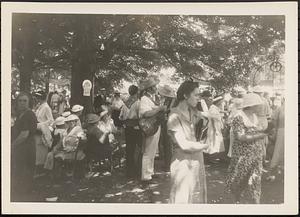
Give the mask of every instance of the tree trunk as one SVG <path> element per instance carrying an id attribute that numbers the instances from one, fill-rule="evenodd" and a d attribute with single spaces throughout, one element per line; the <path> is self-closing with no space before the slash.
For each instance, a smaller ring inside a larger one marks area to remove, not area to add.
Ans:
<path id="1" fill-rule="evenodd" d="M 31 81 L 33 69 L 33 65 L 35 48 L 35 39 L 33 31 L 34 31 L 34 26 L 32 25 L 32 21 L 31 17 L 27 17 L 23 22 L 22 32 L 21 39 L 22 50 L 23 58 L 20 65 L 20 90 L 30 92 L 31 88 Z"/>
<path id="2" fill-rule="evenodd" d="M 94 33 L 93 28 L 95 28 L 94 21 L 83 15 L 81 15 L 78 19 L 75 26 L 75 39 L 73 44 L 74 48 L 73 56 L 72 61 L 72 67 L 71 90 L 71 95 L 70 106 L 77 104 L 83 105 L 85 107 L 84 112 L 85 114 L 93 112 L 92 99 L 92 93 L 88 96 L 83 96 L 83 91 L 82 82 L 87 79 L 93 83 L 93 79 L 95 71 L 95 64 L 96 66 L 95 57 L 95 44 L 93 40 L 94 38 Z"/>

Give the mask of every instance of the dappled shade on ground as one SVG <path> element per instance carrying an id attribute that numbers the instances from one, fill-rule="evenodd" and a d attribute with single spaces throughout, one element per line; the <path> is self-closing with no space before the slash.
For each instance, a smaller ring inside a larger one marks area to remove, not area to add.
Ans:
<path id="1" fill-rule="evenodd" d="M 98 203 L 168 203 L 170 188 L 170 173 L 162 171 L 162 162 L 158 159 L 155 164 L 157 175 L 152 184 L 147 187 L 143 187 L 141 183 L 137 180 L 128 180 L 124 173 L 124 168 L 116 168 L 112 173 L 105 171 L 93 172 L 80 181 L 76 181 L 70 177 L 66 176 L 60 181 L 54 184 L 47 177 L 42 177 L 36 181 L 37 183 L 37 188 L 31 201 L 44 202 L 48 197 L 48 201 L 65 202 Z M 226 173 L 226 165 L 221 163 L 206 165 L 207 186 L 208 194 L 208 203 L 228 204 L 233 202 L 231 196 L 224 193 L 224 189 L 225 185 L 224 181 Z M 261 203 L 266 204 L 276 204 L 283 203 L 283 176 L 282 174 L 273 182 L 265 181 L 265 175 L 263 176 L 262 191 L 262 196 Z"/>

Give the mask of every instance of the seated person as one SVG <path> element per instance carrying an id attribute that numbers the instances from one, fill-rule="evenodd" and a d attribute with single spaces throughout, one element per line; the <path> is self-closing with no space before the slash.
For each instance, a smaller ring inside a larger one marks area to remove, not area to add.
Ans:
<path id="1" fill-rule="evenodd" d="M 87 115 L 87 119 L 86 121 L 88 125 L 87 130 L 87 147 L 85 151 L 86 154 L 89 159 L 93 158 L 94 159 L 104 159 L 110 156 L 111 156 L 112 151 L 113 149 L 109 142 L 109 136 L 112 132 L 111 131 L 106 129 L 103 125 L 101 125 L 101 129 L 97 126 L 99 126 L 100 117 L 98 115 L 94 114 L 89 114 Z"/>
<path id="2" fill-rule="evenodd" d="M 53 122 L 53 126 L 54 130 L 52 134 L 53 138 L 52 150 L 48 153 L 44 167 L 45 169 L 52 170 L 54 165 L 54 154 L 55 156 L 58 152 L 63 150 L 62 145 L 62 143 L 63 135 L 66 130 L 65 122 L 65 118 L 63 117 L 58 117 L 57 119 L 56 117 L 54 124 Z"/>
<path id="3" fill-rule="evenodd" d="M 55 158 L 60 158 L 64 160 L 66 159 L 69 160 L 75 160 L 76 150 L 79 144 L 80 140 L 85 140 L 85 136 L 83 130 L 80 126 L 77 125 L 78 117 L 78 116 L 72 114 L 65 119 L 66 126 L 66 130 L 63 132 L 61 142 L 62 148 L 63 149 L 56 154 L 55 153 Z M 76 160 L 82 160 L 86 157 L 82 150 L 78 150 Z"/>
<path id="4" fill-rule="evenodd" d="M 111 144 L 116 144 L 117 142 L 115 138 L 115 136 L 118 132 L 118 131 L 115 125 L 113 120 L 110 115 L 111 114 L 107 111 L 104 111 L 100 113 L 100 120 L 98 125 L 99 129 L 103 132 L 110 132 L 108 136 L 108 142 Z"/>

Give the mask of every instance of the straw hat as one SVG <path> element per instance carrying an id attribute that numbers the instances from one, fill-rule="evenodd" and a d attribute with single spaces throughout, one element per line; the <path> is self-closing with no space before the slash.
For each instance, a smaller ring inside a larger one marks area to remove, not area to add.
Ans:
<path id="1" fill-rule="evenodd" d="M 65 120 L 65 122 L 74 121 L 79 119 L 77 115 L 72 114 L 68 116 Z"/>
<path id="2" fill-rule="evenodd" d="M 101 119 L 107 114 L 108 114 L 108 111 L 106 110 L 104 111 L 102 111 L 99 116 L 100 116 L 100 120 Z"/>
<path id="3" fill-rule="evenodd" d="M 71 110 L 73 112 L 77 112 L 82 111 L 84 107 L 80 105 L 74 105 Z"/>
<path id="4" fill-rule="evenodd" d="M 100 118 L 98 115 L 94 114 L 89 114 L 88 113 L 87 118 L 86 120 L 88 124 L 92 124 L 97 122 L 101 119 Z"/>
<path id="5" fill-rule="evenodd" d="M 243 99 L 241 98 L 235 98 L 233 101 L 234 106 L 238 109 L 242 109 L 243 107 Z"/>
<path id="6" fill-rule="evenodd" d="M 71 112 L 69 111 L 65 111 L 67 112 L 64 112 L 60 115 L 65 118 L 67 118 L 70 114 L 71 116 Z"/>
<path id="7" fill-rule="evenodd" d="M 253 93 L 249 93 L 245 95 L 244 95 L 242 99 L 243 100 L 243 104 L 242 104 L 241 108 L 250 107 L 257 105 L 263 104 L 263 103 L 261 99 L 257 94 Z"/>
<path id="8" fill-rule="evenodd" d="M 166 97 L 175 98 L 176 96 L 175 92 L 169 85 L 165 85 L 163 86 L 159 86 L 158 89 L 159 94 Z"/>
<path id="9" fill-rule="evenodd" d="M 264 91 L 262 87 L 258 85 L 256 86 L 254 86 L 252 91 L 255 93 L 263 93 Z"/>
<path id="10" fill-rule="evenodd" d="M 63 117 L 58 117 L 54 120 L 56 121 L 54 122 L 56 126 L 62 125 L 65 124 L 65 118 Z"/>
<path id="11" fill-rule="evenodd" d="M 145 80 L 142 80 L 140 83 L 139 87 L 141 91 L 147 89 L 156 85 L 160 82 L 159 81 L 158 79 L 154 77 L 151 77 Z"/>

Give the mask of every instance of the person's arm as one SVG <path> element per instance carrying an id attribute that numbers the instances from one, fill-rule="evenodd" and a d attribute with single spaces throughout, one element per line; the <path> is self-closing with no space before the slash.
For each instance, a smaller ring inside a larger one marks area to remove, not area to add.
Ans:
<path id="1" fill-rule="evenodd" d="M 255 141 L 259 139 L 261 139 L 267 136 L 267 134 L 259 132 L 258 133 L 249 135 L 240 133 L 236 133 L 236 139 L 243 142 L 250 142 Z"/>
<path id="2" fill-rule="evenodd" d="M 29 130 L 24 130 L 26 131 L 21 131 L 21 132 L 13 142 L 12 141 L 12 146 L 15 147 L 16 147 L 24 142 L 25 142 L 29 135 Z"/>
<path id="3" fill-rule="evenodd" d="M 243 128 L 243 121 L 241 117 L 242 116 L 237 116 L 233 119 L 232 124 L 232 129 L 235 135 L 235 138 L 240 141 L 243 142 L 252 142 L 257 140 L 260 139 L 264 138 L 267 134 L 260 132 L 255 133 L 251 134 L 246 134 L 244 129 Z"/>
<path id="4" fill-rule="evenodd" d="M 153 116 L 157 114 L 162 111 L 165 111 L 166 110 L 166 106 L 161 106 L 159 107 L 158 107 L 149 111 L 144 112 L 141 116 L 141 117 L 148 118 Z"/>
<path id="5" fill-rule="evenodd" d="M 183 130 L 183 127 L 178 116 L 179 115 L 172 113 L 174 114 L 170 114 L 167 125 L 168 129 L 168 133 L 170 136 L 171 141 L 175 144 L 179 144 L 177 145 L 184 151 L 190 153 L 204 150 L 204 149 L 208 148 L 208 145 L 202 143 L 189 140 L 187 140 L 185 134 Z"/>
<path id="6" fill-rule="evenodd" d="M 152 109 L 153 104 L 150 99 L 149 99 L 146 97 L 142 97 L 139 106 L 139 116 L 142 118 L 147 118 L 151 117 L 155 115 L 161 111 L 162 111 L 166 110 L 166 106 L 160 106 L 153 109 L 153 107 Z"/>
<path id="7" fill-rule="evenodd" d="M 175 141 L 183 151 L 191 153 L 195 152 L 202 151 L 207 148 L 208 148 L 208 144 L 206 144 L 198 142 L 190 141 L 186 139 L 185 134 L 181 131 L 176 131 L 174 132 L 170 132 L 171 136 L 171 138 L 175 139 Z"/>

